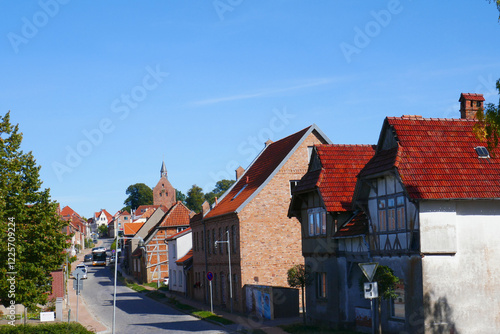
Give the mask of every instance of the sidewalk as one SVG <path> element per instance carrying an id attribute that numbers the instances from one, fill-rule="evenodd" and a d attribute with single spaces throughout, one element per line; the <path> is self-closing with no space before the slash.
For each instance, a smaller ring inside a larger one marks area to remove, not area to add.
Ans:
<path id="1" fill-rule="evenodd" d="M 220 326 L 230 332 L 236 332 L 245 330 L 249 331 L 256 330 L 260 330 L 269 334 L 288 334 L 284 330 L 276 326 L 298 323 L 302 323 L 302 317 L 283 318 L 272 320 L 268 320 L 236 313 L 232 313 L 214 306 L 214 313 L 226 319 L 231 320 L 235 324 L 227 325 L 222 325 Z M 210 311 L 210 306 L 198 301 L 187 298 L 179 294 L 168 291 L 157 290 L 168 297 L 172 297 L 181 303 L 201 310 Z M 132 277 L 123 272 L 121 267 L 119 265 L 118 269 L 121 273 L 123 277 L 129 280 L 134 281 Z M 145 288 L 156 291 L 156 289 L 145 286 Z"/>
<path id="2" fill-rule="evenodd" d="M 91 331 L 102 334 L 112 332 L 109 328 L 97 320 L 95 316 L 91 314 L 86 305 L 84 300 L 80 294 L 78 301 L 78 322 Z M 63 317 L 64 321 L 68 321 L 68 313 L 71 309 L 70 320 L 76 322 L 77 304 L 77 297 L 76 292 L 73 288 L 73 278 L 68 281 L 68 305 L 63 313 Z M 83 262 L 84 255 L 90 253 L 92 249 L 86 249 L 77 255 L 77 260 L 72 263 L 72 271 L 74 270 L 77 264 Z M 100 246 L 103 241 L 99 240 L 96 246 Z"/>

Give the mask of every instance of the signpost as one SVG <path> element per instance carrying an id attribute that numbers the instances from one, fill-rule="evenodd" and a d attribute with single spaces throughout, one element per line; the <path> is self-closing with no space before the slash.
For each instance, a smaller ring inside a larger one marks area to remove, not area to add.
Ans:
<path id="1" fill-rule="evenodd" d="M 372 318 L 372 333 L 375 333 L 375 313 L 373 307 L 373 299 L 378 297 L 378 289 L 377 282 L 373 282 L 373 278 L 375 274 L 379 264 L 376 262 L 372 262 L 370 263 L 360 263 L 358 264 L 364 274 L 367 278 L 369 282 L 364 284 L 364 293 L 365 299 L 370 299 L 370 303 Z"/>
<path id="2" fill-rule="evenodd" d="M 76 317 L 76 322 L 78 322 L 78 308 L 79 300 L 80 290 L 83 289 L 83 281 L 82 279 L 85 273 L 83 269 L 79 268 L 76 268 L 72 273 L 72 274 L 75 278 L 76 279 L 74 283 L 74 288 L 76 291 L 77 296 Z"/>
<path id="3" fill-rule="evenodd" d="M 210 290 L 210 295 L 211 309 L 211 313 L 213 313 L 213 304 L 212 287 L 213 274 L 212 272 L 208 272 L 207 274 L 207 278 L 209 282 Z"/>

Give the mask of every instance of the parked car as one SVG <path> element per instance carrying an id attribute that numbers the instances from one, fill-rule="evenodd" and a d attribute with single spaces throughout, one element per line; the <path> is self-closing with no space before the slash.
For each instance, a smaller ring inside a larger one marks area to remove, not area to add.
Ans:
<path id="1" fill-rule="evenodd" d="M 115 256 L 113 253 L 109 258 L 109 262 L 110 264 L 115 262 Z"/>
<path id="2" fill-rule="evenodd" d="M 169 277 L 164 277 L 163 282 L 164 285 L 167 286 L 168 286 L 169 281 Z"/>
<path id="3" fill-rule="evenodd" d="M 84 257 L 84 262 L 92 262 L 92 254 L 86 254 Z"/>
<path id="4" fill-rule="evenodd" d="M 87 266 L 83 263 L 81 263 L 76 266 L 76 269 L 80 269 L 79 268 L 83 269 L 84 273 L 82 278 L 85 279 L 87 279 Z"/>

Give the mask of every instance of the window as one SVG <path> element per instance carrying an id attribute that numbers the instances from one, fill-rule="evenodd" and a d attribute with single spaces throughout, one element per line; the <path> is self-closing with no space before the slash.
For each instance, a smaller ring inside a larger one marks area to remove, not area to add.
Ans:
<path id="1" fill-rule="evenodd" d="M 405 318 L 405 299 L 404 282 L 401 281 L 395 285 L 395 292 L 397 296 L 395 299 L 391 299 L 390 301 L 391 307 L 391 316 L 397 318 Z"/>
<path id="2" fill-rule="evenodd" d="M 477 153 L 479 158 L 489 158 L 490 156 L 488 150 L 483 146 L 477 146 L 479 147 L 475 147 L 476 153 Z"/>
<path id="3" fill-rule="evenodd" d="M 296 186 L 298 185 L 299 181 L 300 180 L 290 180 L 290 196 L 292 196 L 293 191 Z"/>
<path id="4" fill-rule="evenodd" d="M 308 209 L 308 226 L 309 236 L 326 235 L 326 211 L 322 208 Z"/>
<path id="5" fill-rule="evenodd" d="M 219 237 L 220 239 L 218 240 L 222 241 L 223 239 L 222 228 L 219 228 Z M 217 245 L 219 246 L 219 253 L 222 254 L 223 252 L 223 248 L 224 244 Z"/>
<path id="6" fill-rule="evenodd" d="M 236 234 L 236 226 L 234 225 L 233 224 L 231 228 L 232 242 L 232 249 L 233 253 L 236 253 L 236 248 L 237 250 L 236 243 L 237 239 Z"/>
<path id="7" fill-rule="evenodd" d="M 481 107 L 481 101 L 477 101 L 477 105 L 476 103 L 477 107 Z"/>
<path id="8" fill-rule="evenodd" d="M 327 277 L 326 272 L 321 272 L 317 273 L 317 281 L 316 279 L 317 287 L 317 297 L 320 298 L 327 298 Z"/>
<path id="9" fill-rule="evenodd" d="M 378 199 L 378 208 L 379 230 L 380 232 L 402 230 L 406 229 L 405 202 L 404 196 L 401 195 L 397 196 L 390 196 Z"/>
<path id="10" fill-rule="evenodd" d="M 178 274 L 178 286 L 181 287 L 182 287 L 183 281 L 182 275 L 182 271 L 179 271 Z"/>
<path id="11" fill-rule="evenodd" d="M 216 232 L 214 228 L 212 231 L 213 241 L 212 245 L 213 249 L 213 253 L 215 256 L 216 252 L 215 244 L 216 236 Z"/>
<path id="12" fill-rule="evenodd" d="M 208 231 L 207 236 L 207 247 L 208 253 L 210 256 L 211 252 L 211 246 L 210 235 L 210 231 Z"/>
<path id="13" fill-rule="evenodd" d="M 248 184 L 245 184 L 236 194 L 231 200 L 233 200 L 246 188 Z"/>

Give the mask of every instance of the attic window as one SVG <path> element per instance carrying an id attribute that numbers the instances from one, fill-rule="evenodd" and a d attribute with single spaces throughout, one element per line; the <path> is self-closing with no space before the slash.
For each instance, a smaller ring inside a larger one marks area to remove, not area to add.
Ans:
<path id="1" fill-rule="evenodd" d="M 479 158 L 490 158 L 490 156 L 488 150 L 483 146 L 477 146 L 479 147 L 475 147 L 476 153 L 477 153 Z"/>
<path id="2" fill-rule="evenodd" d="M 233 200 L 246 188 L 248 184 L 245 184 L 237 193 L 231 200 Z"/>

